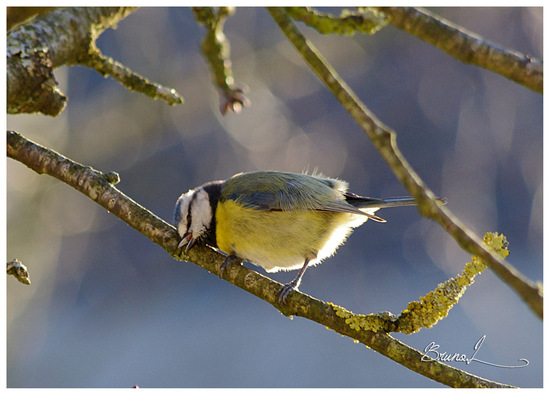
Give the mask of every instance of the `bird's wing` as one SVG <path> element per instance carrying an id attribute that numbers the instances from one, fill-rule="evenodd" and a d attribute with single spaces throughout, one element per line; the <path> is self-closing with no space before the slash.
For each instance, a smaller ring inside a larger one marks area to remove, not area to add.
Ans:
<path id="1" fill-rule="evenodd" d="M 375 217 L 378 221 L 383 219 L 362 211 L 346 202 L 344 195 L 348 185 L 340 180 L 310 176 L 302 174 L 298 174 L 275 172 L 255 172 L 240 174 L 233 177 L 225 182 L 222 193 L 221 200 L 233 200 L 244 206 L 260 210 L 273 211 L 312 210 L 348 213 Z"/>

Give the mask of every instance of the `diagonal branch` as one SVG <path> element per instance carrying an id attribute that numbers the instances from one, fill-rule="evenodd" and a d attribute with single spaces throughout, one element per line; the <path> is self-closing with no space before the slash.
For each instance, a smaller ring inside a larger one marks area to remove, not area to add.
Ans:
<path id="1" fill-rule="evenodd" d="M 386 126 L 371 113 L 352 90 L 339 76 L 336 72 L 322 57 L 311 43 L 303 36 L 283 9 L 277 8 L 269 8 L 270 13 L 283 32 L 308 64 L 350 114 L 371 140 L 397 177 L 417 201 L 419 210 L 421 214 L 438 222 L 456 241 L 462 248 L 470 253 L 478 256 L 505 282 L 512 287 L 539 317 L 543 317 L 543 306 L 542 287 L 529 281 L 517 270 L 484 245 L 480 238 L 463 224 L 446 208 L 437 204 L 433 193 L 424 183 L 420 177 L 407 162 L 397 147 L 396 133 Z"/>
<path id="2" fill-rule="evenodd" d="M 174 252 L 177 245 L 176 238 L 177 234 L 173 227 L 119 191 L 114 185 L 119 182 L 118 174 L 113 172 L 103 173 L 92 168 L 78 163 L 51 150 L 37 144 L 25 138 L 16 132 L 7 131 L 7 156 L 14 158 L 39 174 L 47 174 L 67 184 L 88 197 L 141 233 L 145 235 L 152 241 L 170 252 Z"/>
<path id="3" fill-rule="evenodd" d="M 423 9 L 411 7 L 374 7 L 391 17 L 390 23 L 403 30 L 433 45 L 459 61 L 485 68 L 539 93 L 543 93 L 543 62 L 537 59 L 518 52 L 506 49 L 488 41 L 473 33 Z"/>
<path id="4" fill-rule="evenodd" d="M 22 163 L 39 174 L 47 174 L 67 184 L 88 197 L 163 248 L 176 259 L 190 261 L 213 273 L 217 273 L 225 257 L 207 247 L 196 246 L 186 254 L 177 248 L 179 237 L 175 228 L 125 195 L 114 186 L 118 179 L 116 173 L 103 173 L 90 167 L 84 166 L 27 139 L 13 131 L 7 131 L 7 152 L 8 156 Z M 284 308 L 278 306 L 278 297 L 281 284 L 241 265 L 230 265 L 224 272 L 223 279 L 269 303 L 286 315 L 295 315 L 309 319 L 337 332 L 363 343 L 368 347 L 414 371 L 444 384 L 456 387 L 508 387 L 507 385 L 484 379 L 434 360 L 423 360 L 423 354 L 384 332 L 374 332 L 370 330 L 358 330 L 346 322 L 346 317 L 341 314 L 342 309 L 299 292 L 294 292 L 290 295 Z"/>

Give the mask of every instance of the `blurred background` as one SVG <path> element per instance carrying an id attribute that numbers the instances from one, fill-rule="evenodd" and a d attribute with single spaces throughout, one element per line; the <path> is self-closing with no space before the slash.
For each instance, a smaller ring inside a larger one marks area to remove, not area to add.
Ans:
<path id="1" fill-rule="evenodd" d="M 11 277 L 7 279 L 7 387 L 302 387 L 442 387 L 349 339 L 302 318 L 289 319 L 270 306 L 191 263 L 174 261 L 165 251 L 68 186 L 7 159 L 7 261 L 18 257 L 30 270 L 32 286 L 24 286 Z M 170 223 L 176 197 L 203 182 L 226 178 L 238 172 L 265 169 L 299 172 L 309 169 L 349 181 L 351 191 L 379 198 L 407 194 L 360 128 L 304 64 L 264 8 L 238 8 L 224 27 L 232 49 L 233 72 L 237 83 L 247 84 L 252 106 L 238 115 L 219 116 L 219 98 L 199 48 L 206 29 L 196 24 L 189 8 L 142 8 L 101 35 L 97 45 L 105 53 L 152 80 L 176 89 L 185 99 L 185 104 L 173 107 L 125 89 L 116 82 L 84 67 L 59 68 L 54 72 L 62 90 L 70 98 L 64 112 L 54 119 L 38 115 L 8 116 L 7 127 L 80 163 L 121 175 L 120 190 Z M 435 193 L 448 198 L 448 208 L 479 235 L 491 230 L 504 233 L 510 242 L 509 262 L 532 280 L 542 280 L 542 144 L 543 104 L 542 96 L 489 71 L 460 63 L 424 42 L 389 25 L 375 35 L 347 37 L 323 36 L 299 23 L 302 30 L 378 118 L 396 131 L 398 144 L 405 157 Z M 388 311 L 398 314 L 406 305 L 458 273 L 470 259 L 438 225 L 421 217 L 414 207 L 384 210 L 385 224 L 370 222 L 357 229 L 336 255 L 306 273 L 300 290 L 317 298 L 339 304 L 356 313 Z M 480 337 L 487 336 L 476 358 L 500 365 L 520 365 L 519 358 L 530 360 L 527 368 L 507 369 L 474 362 L 450 364 L 488 379 L 525 387 L 542 387 L 542 323 L 512 290 L 488 270 L 481 274 L 446 318 L 433 327 L 411 335 L 394 334 L 396 338 L 420 350 L 435 341 L 442 352 L 472 355 Z M 498 8 L 439 8 L 432 11 L 500 45 L 542 59 L 542 8 Z M 297 272 L 270 274 L 277 281 L 289 282 Z"/>

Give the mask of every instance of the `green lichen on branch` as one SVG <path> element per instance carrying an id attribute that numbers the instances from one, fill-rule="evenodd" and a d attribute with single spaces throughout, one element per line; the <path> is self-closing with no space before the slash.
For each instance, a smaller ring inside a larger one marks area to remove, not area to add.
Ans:
<path id="1" fill-rule="evenodd" d="M 438 285 L 435 290 L 421 297 L 419 301 L 411 301 L 405 310 L 398 317 L 388 312 L 367 315 L 355 314 L 339 306 L 331 304 L 337 316 L 345 319 L 345 323 L 351 328 L 357 331 L 363 330 L 391 332 L 398 332 L 409 334 L 416 332 L 423 328 L 429 328 L 436 324 L 439 320 L 447 316 L 449 311 L 459 300 L 468 286 L 474 282 L 474 278 L 484 270 L 487 266 L 485 262 L 477 256 L 473 256 L 472 261 L 467 263 L 462 273 Z M 483 240 L 486 245 L 503 258 L 509 254 L 507 241 L 504 235 L 495 233 L 486 233 Z"/>
<path id="2" fill-rule="evenodd" d="M 251 104 L 249 100 L 245 95 L 245 88 L 237 86 L 235 86 L 231 65 L 230 54 L 230 45 L 228 40 L 223 31 L 224 24 L 228 16 L 231 16 L 234 12 L 234 7 L 219 7 L 217 10 L 212 7 L 194 7 L 193 11 L 196 21 L 207 29 L 207 33 L 201 44 L 201 49 L 209 64 L 212 71 L 215 83 L 221 92 L 220 99 L 220 111 L 223 115 L 229 111 L 239 113 L 243 107 L 247 107 Z"/>
<path id="3" fill-rule="evenodd" d="M 352 36 L 356 33 L 373 34 L 389 23 L 389 18 L 383 13 L 368 7 L 360 7 L 355 11 L 344 9 L 338 17 L 327 13 L 323 13 L 308 7 L 285 7 L 286 12 L 293 18 L 302 21 L 322 34 L 336 34 L 348 36 Z"/>

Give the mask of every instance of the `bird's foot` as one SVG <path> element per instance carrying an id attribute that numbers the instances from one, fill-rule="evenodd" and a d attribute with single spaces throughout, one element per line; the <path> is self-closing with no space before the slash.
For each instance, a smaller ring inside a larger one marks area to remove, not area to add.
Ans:
<path id="1" fill-rule="evenodd" d="M 289 294 L 293 291 L 297 291 L 300 283 L 300 281 L 299 281 L 294 280 L 282 286 L 280 292 L 279 296 L 278 301 L 279 306 L 282 306 L 286 304 L 286 300 Z"/>
<path id="2" fill-rule="evenodd" d="M 223 273 L 228 266 L 232 264 L 242 264 L 242 259 L 241 259 L 234 255 L 231 255 L 227 256 L 223 263 L 221 265 L 218 274 L 220 278 L 223 278 Z"/>

